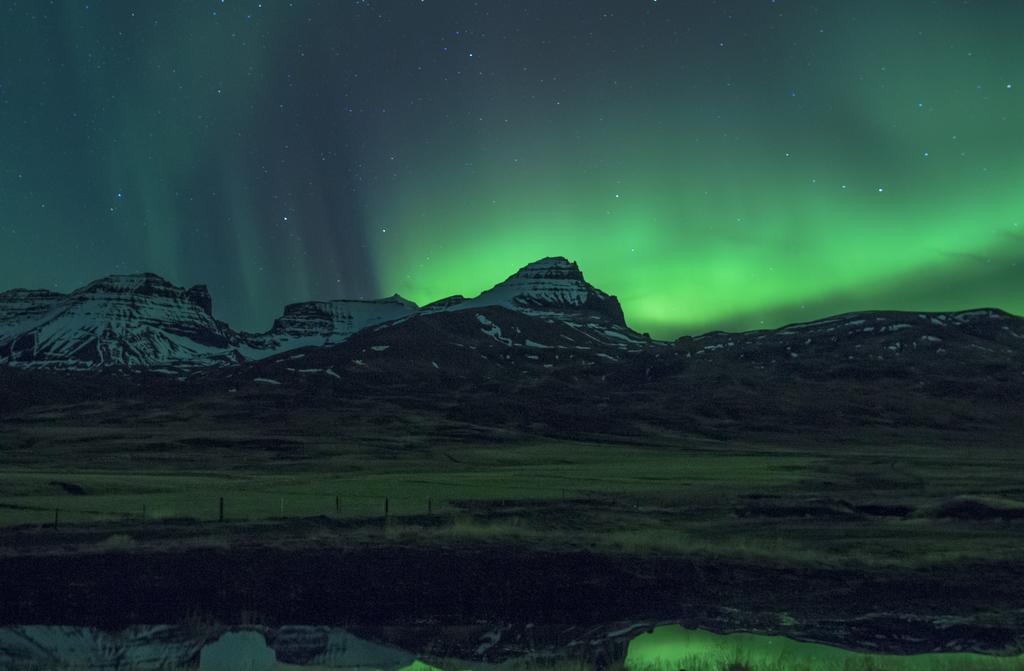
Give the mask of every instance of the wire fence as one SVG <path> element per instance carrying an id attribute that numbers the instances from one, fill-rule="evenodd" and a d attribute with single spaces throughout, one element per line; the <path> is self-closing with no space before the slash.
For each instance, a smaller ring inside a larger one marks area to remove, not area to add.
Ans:
<path id="1" fill-rule="evenodd" d="M 522 505 L 554 504 L 584 498 L 594 501 L 595 493 L 562 489 L 545 496 L 501 499 L 451 498 L 393 495 L 375 496 L 365 495 L 274 493 L 233 493 L 221 495 L 133 496 L 113 497 L 73 496 L 61 497 L 60 502 L 14 500 L 0 501 L 0 526 L 33 525 L 61 526 L 117 521 L 163 521 L 228 522 L 307 518 L 362 519 L 378 519 L 443 515 L 473 509 L 499 509 Z"/>

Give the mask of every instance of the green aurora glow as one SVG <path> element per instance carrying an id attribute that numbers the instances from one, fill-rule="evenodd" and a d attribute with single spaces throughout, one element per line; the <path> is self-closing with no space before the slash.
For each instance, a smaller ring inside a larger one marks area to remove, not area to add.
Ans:
<path id="1" fill-rule="evenodd" d="M 488 116 L 499 120 L 470 140 L 451 139 L 444 157 L 430 156 L 436 180 L 400 185 L 372 208 L 380 222 L 403 222 L 402 238 L 377 250 L 386 285 L 419 300 L 484 289 L 525 260 L 556 253 L 576 258 L 591 282 L 621 297 L 630 324 L 664 337 L 712 328 L 757 328 L 861 309 L 947 310 L 993 305 L 1021 312 L 1024 245 L 1024 82 L 1014 89 L 1013 75 L 1024 72 L 1024 43 L 999 39 L 1007 30 L 977 21 L 988 17 L 967 11 L 927 16 L 906 7 L 886 14 L 889 25 L 854 20 L 836 7 L 823 37 L 804 29 L 796 39 L 812 41 L 816 64 L 808 68 L 783 47 L 777 63 L 740 59 L 702 72 L 694 66 L 670 76 L 635 64 L 643 80 L 621 94 L 591 82 L 579 83 L 572 107 L 552 123 L 523 123 L 502 131 L 501 102 Z M 803 83 L 792 91 L 779 88 L 782 81 Z"/>
<path id="2" fill-rule="evenodd" d="M 0 205 L 0 285 L 70 289 L 105 273 L 151 270 L 181 284 L 209 282 L 219 316 L 242 328 L 266 328 L 286 301 L 401 294 L 422 304 L 455 293 L 476 294 L 537 257 L 560 254 L 578 261 L 590 282 L 620 298 L 630 325 L 664 338 L 705 330 L 759 328 L 861 309 L 947 310 L 991 306 L 1024 313 L 1024 6 L 1015 2 L 621 2 L 589 0 L 502 2 L 196 2 L 171 8 L 125 1 L 45 7 L 0 2 Z"/>

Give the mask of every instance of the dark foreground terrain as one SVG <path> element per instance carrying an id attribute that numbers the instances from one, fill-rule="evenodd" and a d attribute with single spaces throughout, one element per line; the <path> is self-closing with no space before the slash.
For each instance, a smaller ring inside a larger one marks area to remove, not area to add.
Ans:
<path id="1" fill-rule="evenodd" d="M 580 626 L 669 621 L 721 631 L 755 631 L 882 651 L 972 650 L 1003 653 L 1019 649 L 1024 628 L 1024 491 L 1022 455 L 1012 433 L 905 431 L 902 441 L 890 430 L 732 435 L 721 439 L 651 430 L 648 435 L 571 441 L 510 428 L 492 431 L 411 412 L 341 425 L 310 411 L 256 421 L 192 412 L 185 421 L 162 410 L 128 419 L 100 403 L 80 406 L 74 419 L 40 410 L 24 411 L 3 425 L 5 467 L 0 480 L 0 624 L 58 623 L 119 629 L 131 624 L 193 621 L 328 624 L 352 628 L 497 623 Z"/>
<path id="2" fill-rule="evenodd" d="M 623 552 L 534 549 L 500 541 L 410 545 L 403 537 L 334 548 L 322 538 L 352 533 L 352 526 L 323 519 L 285 524 L 235 524 L 212 532 L 208 525 L 167 524 L 151 531 L 119 525 L 60 534 L 60 548 L 35 546 L 31 555 L 4 558 L 0 587 L 5 597 L 4 624 L 47 621 L 117 630 L 131 624 L 204 620 L 278 625 L 293 622 L 329 623 L 352 629 L 435 624 L 440 626 L 482 622 L 588 626 L 623 622 L 672 622 L 724 631 L 758 631 L 864 649 L 906 653 L 940 650 L 1010 651 L 1017 649 L 1024 616 L 1020 609 L 1024 569 L 1015 561 L 949 561 L 911 567 L 837 567 L 736 558 Z M 144 543 L 160 538 L 173 545 L 177 534 L 215 534 L 226 547 L 158 550 L 69 551 L 77 543 L 97 542 L 108 532 L 129 535 Z M 297 532 L 320 538 L 318 546 L 304 546 Z M 4 534 L 4 541 L 25 542 L 25 534 Z"/>

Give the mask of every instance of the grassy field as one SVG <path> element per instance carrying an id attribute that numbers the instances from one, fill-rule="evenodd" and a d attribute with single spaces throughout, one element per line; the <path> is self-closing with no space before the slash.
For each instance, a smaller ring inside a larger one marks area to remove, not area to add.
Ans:
<path id="1" fill-rule="evenodd" d="M 88 525 L 112 521 L 154 525 L 171 519 L 219 520 L 222 497 L 226 522 L 325 516 L 375 524 L 388 512 L 387 540 L 415 543 L 498 540 L 540 548 L 587 548 L 611 551 L 711 555 L 833 565 L 926 565 L 935 561 L 1017 559 L 1024 536 L 1024 455 L 1002 446 L 903 444 L 727 442 L 660 436 L 646 444 L 608 444 L 526 440 L 517 442 L 383 445 L 372 439 L 342 443 L 302 435 L 237 437 L 208 432 L 202 441 L 179 437 L 173 452 L 164 438 L 101 429 L 53 427 L 60 440 L 47 437 L 48 427 L 35 426 L 35 440 L 22 447 L 5 446 L 0 481 L 0 526 Z M 109 543 L 131 543 L 123 534 Z"/>

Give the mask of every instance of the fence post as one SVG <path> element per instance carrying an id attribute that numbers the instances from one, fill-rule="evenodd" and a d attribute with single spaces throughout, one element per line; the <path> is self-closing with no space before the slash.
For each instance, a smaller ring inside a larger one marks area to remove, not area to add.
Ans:
<path id="1" fill-rule="evenodd" d="M 335 510 L 336 514 L 340 514 L 340 496 L 336 494 L 335 501 Z"/>
<path id="2" fill-rule="evenodd" d="M 282 496 L 280 499 L 280 516 L 284 518 L 284 500 Z"/>
<path id="3" fill-rule="evenodd" d="M 59 524 L 59 508 L 55 508 L 54 513 L 54 529 L 57 529 Z"/>
<path id="4" fill-rule="evenodd" d="M 385 521 L 388 517 L 389 513 L 389 498 L 385 496 L 384 507 L 384 517 Z"/>
<path id="5" fill-rule="evenodd" d="M 219 521 L 222 522 L 224 521 L 224 497 L 220 497 L 219 502 Z"/>

